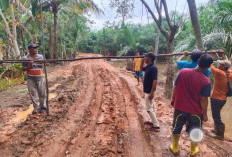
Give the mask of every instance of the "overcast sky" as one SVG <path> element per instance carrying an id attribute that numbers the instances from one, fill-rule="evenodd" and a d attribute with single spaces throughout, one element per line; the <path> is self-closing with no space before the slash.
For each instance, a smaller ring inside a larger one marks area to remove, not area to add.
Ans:
<path id="1" fill-rule="evenodd" d="M 95 22 L 91 25 L 91 29 L 96 30 L 98 30 L 104 27 L 105 22 L 108 21 L 112 22 L 114 21 L 117 23 L 123 19 L 121 18 L 116 18 L 117 12 L 116 14 L 116 9 L 113 9 L 109 7 L 110 0 L 93 0 L 98 6 L 102 10 L 104 11 L 104 15 L 97 16 L 93 14 L 89 13 L 90 14 L 88 17 Z M 154 21 L 150 18 L 147 18 L 147 13 L 145 9 L 140 1 L 141 0 L 133 0 L 135 1 L 134 4 L 133 18 L 131 19 L 127 19 L 126 22 L 129 23 L 137 23 L 144 24 L 151 23 Z M 183 13 L 183 12 L 187 13 L 188 11 L 188 9 L 187 0 L 166 0 L 167 2 L 168 7 L 169 11 L 171 10 L 175 10 L 175 7 L 177 11 Z M 199 6 L 208 2 L 208 0 L 196 0 L 197 6 Z M 154 4 L 154 0 L 147 0 L 145 1 L 149 4 L 148 5 L 152 6 L 151 9 L 155 10 Z"/>

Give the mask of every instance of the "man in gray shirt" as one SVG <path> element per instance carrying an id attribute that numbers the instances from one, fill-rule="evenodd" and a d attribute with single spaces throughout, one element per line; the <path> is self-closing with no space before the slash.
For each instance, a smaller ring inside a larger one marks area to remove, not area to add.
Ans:
<path id="1" fill-rule="evenodd" d="M 39 61 L 40 59 L 41 61 L 44 59 L 42 55 L 40 54 L 38 54 L 38 49 L 37 51 L 38 46 L 35 44 L 32 44 L 28 45 L 29 54 L 28 56 L 24 56 L 23 60 L 32 60 L 29 62 L 24 62 L 23 65 L 23 71 L 26 71 L 27 73 L 27 84 L 29 93 L 32 100 L 34 109 L 32 113 L 33 114 L 37 113 L 37 110 L 40 108 L 39 113 L 45 113 L 47 112 L 46 103 L 46 94 L 45 87 L 43 79 L 43 66 L 42 62 L 34 62 L 35 60 Z M 39 99 L 40 107 L 39 106 L 38 107 L 36 94 L 38 94 Z"/>

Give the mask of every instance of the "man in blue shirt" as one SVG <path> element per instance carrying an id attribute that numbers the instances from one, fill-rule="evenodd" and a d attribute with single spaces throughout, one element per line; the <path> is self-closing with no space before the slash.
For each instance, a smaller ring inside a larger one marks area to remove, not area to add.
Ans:
<path id="1" fill-rule="evenodd" d="M 177 60 L 177 64 L 178 70 L 182 70 L 184 68 L 191 68 L 193 69 L 197 67 L 197 63 L 199 58 L 200 58 L 202 54 L 201 50 L 196 49 L 192 51 L 191 56 L 191 62 L 185 61 L 183 59 L 190 54 L 189 53 L 188 51 L 185 51 L 183 55 Z M 204 75 L 207 77 L 209 77 L 211 73 L 211 71 L 212 70 L 208 69 L 204 71 Z"/>

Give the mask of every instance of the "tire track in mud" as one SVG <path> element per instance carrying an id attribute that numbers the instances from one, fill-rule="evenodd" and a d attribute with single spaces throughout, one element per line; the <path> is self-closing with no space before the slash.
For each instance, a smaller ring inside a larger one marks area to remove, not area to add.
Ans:
<path id="1" fill-rule="evenodd" d="M 145 157 L 160 156 L 156 154 L 158 152 L 154 152 L 149 140 L 149 138 L 143 124 L 144 121 L 142 117 L 138 111 L 139 103 L 141 103 L 142 99 L 142 98 L 139 94 L 138 96 L 138 92 L 136 89 L 132 90 L 131 85 L 125 77 L 121 76 L 120 77 L 121 84 L 123 84 L 122 88 L 124 99 L 125 99 L 126 111 L 128 119 L 128 127 L 126 128 L 127 132 L 126 144 L 125 144 L 127 148 L 127 156 L 134 157 L 147 156 Z"/>
<path id="2" fill-rule="evenodd" d="M 67 115 L 68 121 L 62 125 L 60 126 L 63 127 L 68 127 L 68 129 L 64 130 L 63 131 L 64 134 L 58 138 L 50 148 L 52 148 L 42 156 L 60 156 L 62 157 L 69 153 L 68 151 L 68 147 L 72 144 L 72 140 L 77 134 L 76 130 L 79 128 L 80 123 L 84 123 L 81 127 L 81 129 L 85 128 L 88 125 L 89 121 L 82 119 L 86 117 L 90 114 L 90 112 L 88 106 L 90 104 L 91 104 L 93 99 L 95 95 L 95 86 L 96 82 L 94 82 L 94 78 L 92 76 L 93 72 L 89 65 L 88 66 L 88 61 L 86 64 L 82 62 L 78 64 L 80 65 L 74 66 L 73 75 L 76 77 L 81 77 L 81 79 L 77 81 L 77 84 L 81 84 L 76 87 L 77 88 L 81 88 L 79 96 L 76 98 L 72 105 L 73 107 L 69 109 L 69 114 Z M 74 80 L 68 83 L 70 83 L 68 89 L 74 89 L 75 92 L 75 87 L 73 87 L 75 84 L 75 79 L 74 77 Z M 65 87 L 68 84 L 64 84 Z"/>
<path id="3" fill-rule="evenodd" d="M 170 103 L 162 97 L 162 88 L 157 93 L 157 112 L 161 125 L 161 133 L 156 133 L 147 131 L 147 127 L 143 122 L 150 119 L 145 109 L 145 102 L 143 97 L 141 87 L 136 87 L 136 81 L 130 76 L 122 73 L 118 70 L 102 60 L 86 61 L 74 62 L 63 68 L 57 70 L 57 74 L 54 73 L 53 80 L 50 84 L 60 83 L 61 85 L 51 92 L 56 92 L 57 97 L 50 102 L 51 108 L 51 116 L 45 117 L 30 115 L 24 123 L 20 124 L 17 131 L 11 136 L 10 140 L 0 146 L 1 156 L 27 156 L 38 157 L 42 156 L 47 157 L 95 157 L 104 156 L 111 157 L 126 156 L 131 157 L 172 156 L 167 147 L 171 142 L 170 131 L 172 111 L 165 103 Z M 201 145 L 205 149 L 210 152 L 215 151 L 215 155 L 223 155 L 227 156 L 231 153 L 230 146 L 223 142 L 213 141 L 207 137 Z M 186 156 L 189 150 L 183 151 L 182 149 L 188 149 L 183 141 L 179 141 L 186 146 L 182 147 L 180 156 Z M 210 156 L 204 152 L 198 155 Z M 185 141 L 188 138 L 184 136 Z"/>
<path id="4" fill-rule="evenodd" d="M 95 71 L 95 78 L 97 82 L 96 86 L 96 90 L 97 94 L 95 103 L 92 110 L 92 116 L 88 117 L 92 120 L 87 128 L 83 131 L 87 133 L 85 137 L 83 132 L 79 135 L 74 138 L 74 146 L 69 147 L 70 155 L 67 156 L 114 156 L 118 153 L 122 155 L 123 151 L 119 143 L 121 139 L 123 130 L 122 126 L 122 118 L 117 118 L 123 116 L 121 113 L 121 108 L 117 108 L 115 105 L 119 98 L 116 93 L 112 93 L 111 91 L 115 91 L 111 88 L 113 83 L 109 75 L 111 74 L 101 65 L 93 65 L 93 71 Z"/>
<path id="5" fill-rule="evenodd" d="M 134 156 L 154 156 L 152 149 L 149 143 L 146 139 L 141 126 L 137 110 L 135 106 L 138 101 L 132 99 L 139 99 L 132 93 L 128 84 L 125 79 L 120 77 L 114 70 L 102 67 L 102 65 L 95 64 L 91 65 L 95 75 L 96 85 L 96 93 L 97 91 L 96 100 L 93 109 L 91 104 L 89 108 L 92 108 L 91 115 L 87 118 L 91 118 L 91 122 L 89 124 L 82 132 L 78 131 L 77 136 L 73 139 L 72 144 L 68 149 L 69 154 L 66 156 Z"/>

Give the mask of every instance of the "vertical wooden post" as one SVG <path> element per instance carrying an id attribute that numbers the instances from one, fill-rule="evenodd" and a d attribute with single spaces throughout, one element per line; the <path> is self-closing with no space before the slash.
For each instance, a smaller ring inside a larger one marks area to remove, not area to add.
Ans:
<path id="1" fill-rule="evenodd" d="M 40 4 L 40 10 L 41 26 L 41 31 L 42 29 L 41 33 L 42 32 L 41 36 L 42 46 L 42 53 L 45 60 L 45 52 L 44 37 L 43 18 L 42 4 L 41 0 L 39 0 Z M 44 61 L 44 70 L 45 74 L 46 86 L 46 99 L 47 111 L 47 115 L 49 115 L 49 98 L 48 100 L 49 96 L 48 81 L 47 73 L 46 64 Z"/>

